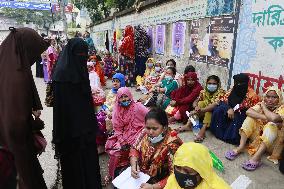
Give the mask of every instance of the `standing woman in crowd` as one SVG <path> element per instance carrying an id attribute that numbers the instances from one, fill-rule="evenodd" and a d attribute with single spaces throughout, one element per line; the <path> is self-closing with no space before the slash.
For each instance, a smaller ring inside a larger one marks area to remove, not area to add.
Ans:
<path id="1" fill-rule="evenodd" d="M 48 48 L 48 44 L 34 30 L 27 28 L 19 28 L 21 29 L 10 28 L 11 32 L 3 42 L 0 49 L 0 132 L 0 146 L 4 147 L 13 154 L 15 166 L 18 173 L 19 187 L 21 189 L 47 189 L 45 182 L 42 175 L 43 172 L 37 157 L 32 130 L 32 113 L 39 118 L 42 107 L 40 100 L 33 78 L 31 67 L 36 61 L 41 59 L 41 53 Z"/>
<path id="2" fill-rule="evenodd" d="M 101 180 L 98 154 L 97 150 L 96 139 L 97 121 L 94 112 L 89 77 L 87 68 L 88 52 L 88 45 L 80 38 L 72 38 L 65 47 L 60 57 L 53 76 L 54 88 L 54 106 L 53 110 L 54 115 L 53 122 L 53 142 L 55 146 L 56 157 L 60 159 L 63 184 L 63 188 L 74 188 L 87 189 L 94 188 L 101 189 Z"/>

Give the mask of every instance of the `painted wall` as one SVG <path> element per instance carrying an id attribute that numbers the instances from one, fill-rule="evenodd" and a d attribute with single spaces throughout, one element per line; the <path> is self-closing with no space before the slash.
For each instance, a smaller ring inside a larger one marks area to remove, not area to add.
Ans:
<path id="1" fill-rule="evenodd" d="M 242 72 L 249 73 L 251 77 L 251 86 L 253 86 L 258 93 L 263 93 L 267 87 L 274 85 L 279 87 L 284 93 L 284 82 L 283 78 L 284 74 L 284 45 L 283 47 L 284 39 L 284 0 L 243 0 L 243 6 L 241 7 L 239 28 L 238 33 L 235 60 L 233 71 L 234 74 Z"/>
<path id="2" fill-rule="evenodd" d="M 178 72 L 183 73 L 184 68 L 189 64 L 194 65 L 197 69 L 201 81 L 203 84 L 208 76 L 213 74 L 218 75 L 221 79 L 223 87 L 226 88 L 228 80 L 230 61 L 226 67 L 216 65 L 208 64 L 207 61 L 203 62 L 197 62 L 189 59 L 190 53 L 189 54 L 190 48 L 191 20 L 200 18 L 201 22 L 200 36 L 203 36 L 207 34 L 207 28 L 210 24 L 210 17 L 222 15 L 229 15 L 233 14 L 235 0 L 228 1 L 222 0 L 177 0 L 147 9 L 140 12 L 127 15 L 113 19 L 113 20 L 102 23 L 93 27 L 91 31 L 93 32 L 92 36 L 98 49 L 103 51 L 105 39 L 105 31 L 108 30 L 110 34 L 110 39 L 111 41 L 113 32 L 117 29 L 122 29 L 129 25 L 135 26 L 140 24 L 145 27 L 152 26 L 154 31 L 155 31 L 157 24 L 163 24 L 166 26 L 165 39 L 165 53 L 161 55 L 154 52 L 152 55 L 155 59 L 160 60 L 164 63 L 169 59 L 174 58 L 177 62 Z M 184 54 L 177 56 L 172 56 L 172 41 L 173 23 L 177 22 L 182 21 L 186 22 L 185 39 Z M 153 32 L 153 41 L 156 41 L 156 33 Z"/>

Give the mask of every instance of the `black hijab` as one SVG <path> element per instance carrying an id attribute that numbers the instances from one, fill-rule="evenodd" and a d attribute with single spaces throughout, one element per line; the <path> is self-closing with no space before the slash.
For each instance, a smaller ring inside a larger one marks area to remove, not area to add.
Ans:
<path id="1" fill-rule="evenodd" d="M 53 81 L 60 82 L 67 82 L 76 83 L 89 82 L 88 69 L 87 71 L 88 50 L 88 46 L 86 42 L 82 39 L 80 38 L 72 38 L 74 39 L 70 39 L 65 47 L 59 57 L 58 62 L 54 71 L 53 77 Z"/>
<path id="2" fill-rule="evenodd" d="M 249 78 L 246 74 L 242 73 L 238 74 L 233 76 L 234 81 L 234 85 L 230 95 L 229 94 L 228 101 L 228 105 L 232 108 L 234 108 L 237 104 L 241 104 L 246 97 L 246 96 L 248 89 Z"/>

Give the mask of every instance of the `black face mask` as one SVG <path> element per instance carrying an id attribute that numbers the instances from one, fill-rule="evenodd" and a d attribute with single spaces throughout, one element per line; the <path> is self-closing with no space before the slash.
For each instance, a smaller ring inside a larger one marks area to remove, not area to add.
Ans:
<path id="1" fill-rule="evenodd" d="M 198 181 L 197 176 L 198 178 L 198 174 L 193 175 L 181 173 L 175 169 L 174 170 L 175 177 L 178 183 L 181 188 L 194 188 L 199 185 Z"/>

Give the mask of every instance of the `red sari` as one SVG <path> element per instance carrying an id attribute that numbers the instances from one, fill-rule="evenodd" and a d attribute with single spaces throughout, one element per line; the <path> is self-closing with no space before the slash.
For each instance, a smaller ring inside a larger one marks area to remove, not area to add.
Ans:
<path id="1" fill-rule="evenodd" d="M 186 111 L 191 111 L 192 109 L 193 102 L 197 99 L 200 93 L 203 88 L 199 82 L 197 76 L 195 72 L 191 72 L 187 74 L 186 74 L 184 78 L 186 84 L 187 79 L 190 78 L 195 81 L 195 82 L 194 86 L 190 87 L 187 85 L 185 85 L 175 90 L 171 93 L 171 99 L 175 101 L 176 101 L 176 106 L 181 115 L 181 121 L 183 121 L 184 122 L 188 120 L 186 113 Z"/>

